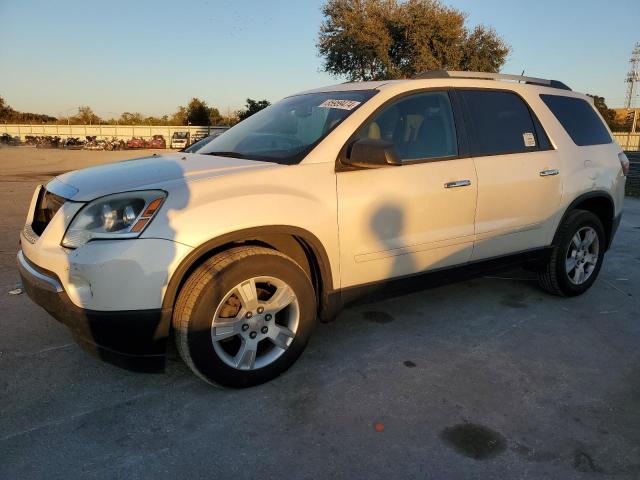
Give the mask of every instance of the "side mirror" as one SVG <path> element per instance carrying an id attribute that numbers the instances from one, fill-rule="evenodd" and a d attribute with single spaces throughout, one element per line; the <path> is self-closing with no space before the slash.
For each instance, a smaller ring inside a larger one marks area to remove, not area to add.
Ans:
<path id="1" fill-rule="evenodd" d="M 356 141 L 351 145 L 349 157 L 341 161 L 348 166 L 363 168 L 379 168 L 387 166 L 400 166 L 402 163 L 399 158 L 392 143 L 384 140 L 364 138 Z"/>

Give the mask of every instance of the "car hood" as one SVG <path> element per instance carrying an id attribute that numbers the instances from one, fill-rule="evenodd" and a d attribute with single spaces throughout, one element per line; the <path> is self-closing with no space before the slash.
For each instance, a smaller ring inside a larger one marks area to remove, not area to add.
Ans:
<path id="1" fill-rule="evenodd" d="M 283 166 L 273 163 L 197 154 L 177 153 L 176 154 L 156 155 L 106 164 L 66 173 L 51 180 L 46 187 L 48 191 L 74 201 L 89 201 L 105 195 L 132 190 L 151 189 L 161 189 L 179 182 L 187 183 L 199 179 L 214 177 L 265 168 L 275 168 Z"/>

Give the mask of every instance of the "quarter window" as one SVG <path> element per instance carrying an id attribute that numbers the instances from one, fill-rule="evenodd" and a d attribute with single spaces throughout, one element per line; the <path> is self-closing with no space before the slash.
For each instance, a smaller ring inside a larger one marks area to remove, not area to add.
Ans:
<path id="1" fill-rule="evenodd" d="M 604 144 L 612 143 L 612 139 L 603 123 L 596 113 L 594 109 L 586 100 L 578 98 L 555 95 L 544 94 L 540 96 L 543 101 L 549 108 L 572 139 L 576 145 L 581 146 Z"/>
<path id="2" fill-rule="evenodd" d="M 406 97 L 395 102 L 378 114 L 363 127 L 357 135 L 358 139 L 366 138 L 384 140 L 393 143 L 399 158 L 406 161 L 457 156 L 457 143 L 455 126 L 449 97 L 446 92 L 427 92 Z"/>
<path id="3" fill-rule="evenodd" d="M 472 128 L 471 155 L 480 156 L 526 152 L 539 150 L 539 141 L 529 108 L 519 96 L 511 92 L 486 90 L 460 90 L 459 92 L 468 111 Z"/>

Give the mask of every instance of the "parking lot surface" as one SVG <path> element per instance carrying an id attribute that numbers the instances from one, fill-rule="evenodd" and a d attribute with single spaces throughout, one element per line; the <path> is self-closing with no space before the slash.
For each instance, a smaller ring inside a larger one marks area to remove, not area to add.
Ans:
<path id="1" fill-rule="evenodd" d="M 142 154 L 135 152 L 68 152 L 15 148 L 0 149 L 0 312 L 0 478 L 306 478 L 310 479 L 467 478 L 640 478 L 640 200 L 628 198 L 619 232 L 594 288 L 581 297 L 565 299 L 541 293 L 530 273 L 518 269 L 345 309 L 333 323 L 319 325 L 305 354 L 287 373 L 268 384 L 241 391 L 216 389 L 195 378 L 172 349 L 165 374 L 142 374 L 125 371 L 87 355 L 73 341 L 69 332 L 23 295 L 8 295 L 19 281 L 15 265 L 17 240 L 34 186 L 60 172 L 86 165 Z"/>

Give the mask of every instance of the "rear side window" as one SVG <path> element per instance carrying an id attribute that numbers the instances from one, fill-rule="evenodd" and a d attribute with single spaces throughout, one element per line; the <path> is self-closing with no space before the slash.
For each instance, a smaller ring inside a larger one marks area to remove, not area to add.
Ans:
<path id="1" fill-rule="evenodd" d="M 528 107 L 520 97 L 512 92 L 485 90 L 460 90 L 459 92 L 469 114 L 472 128 L 471 155 L 480 156 L 526 152 L 539 150 L 538 136 Z"/>
<path id="2" fill-rule="evenodd" d="M 540 96 L 543 101 L 549 108 L 561 124 L 576 145 L 583 146 L 606 144 L 612 143 L 612 139 L 606 127 L 596 113 L 593 107 L 584 99 L 555 95 L 544 94 Z"/>

